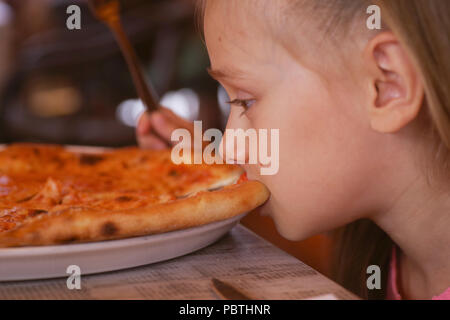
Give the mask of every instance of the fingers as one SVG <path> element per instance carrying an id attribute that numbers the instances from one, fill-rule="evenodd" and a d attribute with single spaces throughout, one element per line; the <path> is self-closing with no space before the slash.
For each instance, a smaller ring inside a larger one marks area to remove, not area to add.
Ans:
<path id="1" fill-rule="evenodd" d="M 146 149 L 152 149 L 159 150 L 168 148 L 168 144 L 166 140 L 158 135 L 158 133 L 154 131 L 152 121 L 152 114 L 148 113 L 149 112 L 144 112 L 139 119 L 136 130 L 137 141 L 140 147 Z"/>
<path id="2" fill-rule="evenodd" d="M 157 111 L 152 113 L 144 112 L 137 123 L 136 133 L 139 146 L 148 149 L 157 149 L 157 150 L 166 148 L 175 143 L 171 141 L 171 137 L 174 130 L 181 128 L 187 129 L 192 133 L 194 128 L 193 123 L 178 116 L 170 110 L 162 107 Z"/>
<path id="3" fill-rule="evenodd" d="M 173 121 L 160 112 L 156 112 L 152 114 L 151 115 L 152 130 L 155 132 L 162 138 L 169 143 L 171 142 L 171 138 L 172 134 L 173 131 L 179 128 Z"/>
<path id="4" fill-rule="evenodd" d="M 165 108 L 161 108 L 161 112 L 168 121 L 172 123 L 177 127 L 175 128 L 183 128 L 188 129 L 193 134 L 194 126 L 193 122 L 185 119 L 176 115 L 172 110 Z"/>
<path id="5" fill-rule="evenodd" d="M 144 149 L 161 150 L 166 149 L 168 148 L 168 144 L 154 135 L 145 135 L 139 136 L 138 134 L 137 138 L 139 146 Z"/>
<path id="6" fill-rule="evenodd" d="M 146 112 L 144 112 L 141 116 L 138 121 L 137 128 L 137 135 L 143 135 L 150 132 L 151 130 L 151 125 L 150 114 Z"/>

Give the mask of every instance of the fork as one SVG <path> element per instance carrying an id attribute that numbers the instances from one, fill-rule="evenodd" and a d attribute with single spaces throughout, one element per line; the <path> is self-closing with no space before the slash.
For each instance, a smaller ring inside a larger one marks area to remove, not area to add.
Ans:
<path id="1" fill-rule="evenodd" d="M 97 18 L 109 27 L 118 43 L 132 76 L 133 82 L 137 90 L 138 95 L 146 107 L 148 111 L 155 111 L 159 109 L 158 97 L 151 83 L 145 79 L 142 69 L 136 54 L 123 28 L 120 18 L 120 6 L 118 0 L 87 0 L 88 4 L 91 10 Z"/>

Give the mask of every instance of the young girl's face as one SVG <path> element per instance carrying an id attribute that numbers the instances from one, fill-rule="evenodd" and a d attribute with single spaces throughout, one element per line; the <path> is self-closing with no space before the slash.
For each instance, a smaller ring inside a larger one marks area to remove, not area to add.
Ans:
<path id="1" fill-rule="evenodd" d="M 361 51 L 357 42 L 351 50 L 346 50 L 345 59 L 336 58 L 338 50 L 314 40 L 324 35 L 304 24 L 305 28 L 292 30 L 280 14 L 280 9 L 275 7 L 282 1 L 263 1 L 265 6 L 257 6 L 258 1 L 224 0 L 207 1 L 204 23 L 205 38 L 211 61 L 211 74 L 225 87 L 231 100 L 239 99 L 240 103 L 233 103 L 227 128 L 279 129 L 279 170 L 276 175 L 268 176 L 260 175 L 260 165 L 245 165 L 249 178 L 262 181 L 271 191 L 271 198 L 262 211 L 272 216 L 280 233 L 288 239 L 297 240 L 341 226 L 360 217 L 361 213 L 372 210 L 375 202 L 373 181 L 380 169 L 377 161 L 381 147 L 378 135 L 371 130 L 364 106 L 367 90 L 358 70 L 363 70 Z M 290 44 L 280 40 L 288 38 L 294 39 Z M 343 67 L 343 60 L 352 62 Z M 277 14 L 280 22 L 278 28 L 276 20 Z"/>

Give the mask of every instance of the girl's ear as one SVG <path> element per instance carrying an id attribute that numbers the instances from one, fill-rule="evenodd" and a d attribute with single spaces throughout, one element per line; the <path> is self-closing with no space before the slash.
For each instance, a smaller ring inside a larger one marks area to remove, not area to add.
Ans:
<path id="1" fill-rule="evenodd" d="M 364 58 L 370 67 L 369 78 L 373 98 L 368 105 L 370 121 L 372 128 L 378 132 L 387 133 L 392 133 L 398 131 L 416 118 L 419 113 L 423 103 L 424 95 L 424 88 L 423 83 L 417 68 L 410 59 L 395 35 L 391 32 L 383 32 L 374 37 L 367 45 L 364 54 Z"/>

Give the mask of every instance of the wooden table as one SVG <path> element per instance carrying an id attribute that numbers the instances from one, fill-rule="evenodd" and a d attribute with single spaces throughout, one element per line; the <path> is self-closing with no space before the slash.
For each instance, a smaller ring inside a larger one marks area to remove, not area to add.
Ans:
<path id="1" fill-rule="evenodd" d="M 141 267 L 119 271 L 81 277 L 81 290 L 69 290 L 67 286 L 67 278 L 44 280 L 0 283 L 0 299 L 195 299 L 218 299 L 211 286 L 211 278 L 217 278 L 228 283 L 254 299 L 303 299 L 317 297 L 335 297 L 339 299 L 358 299 L 354 295 L 308 266 L 271 244 L 243 226 L 239 224 L 225 236 L 213 245 L 188 255 L 167 261 Z"/>

